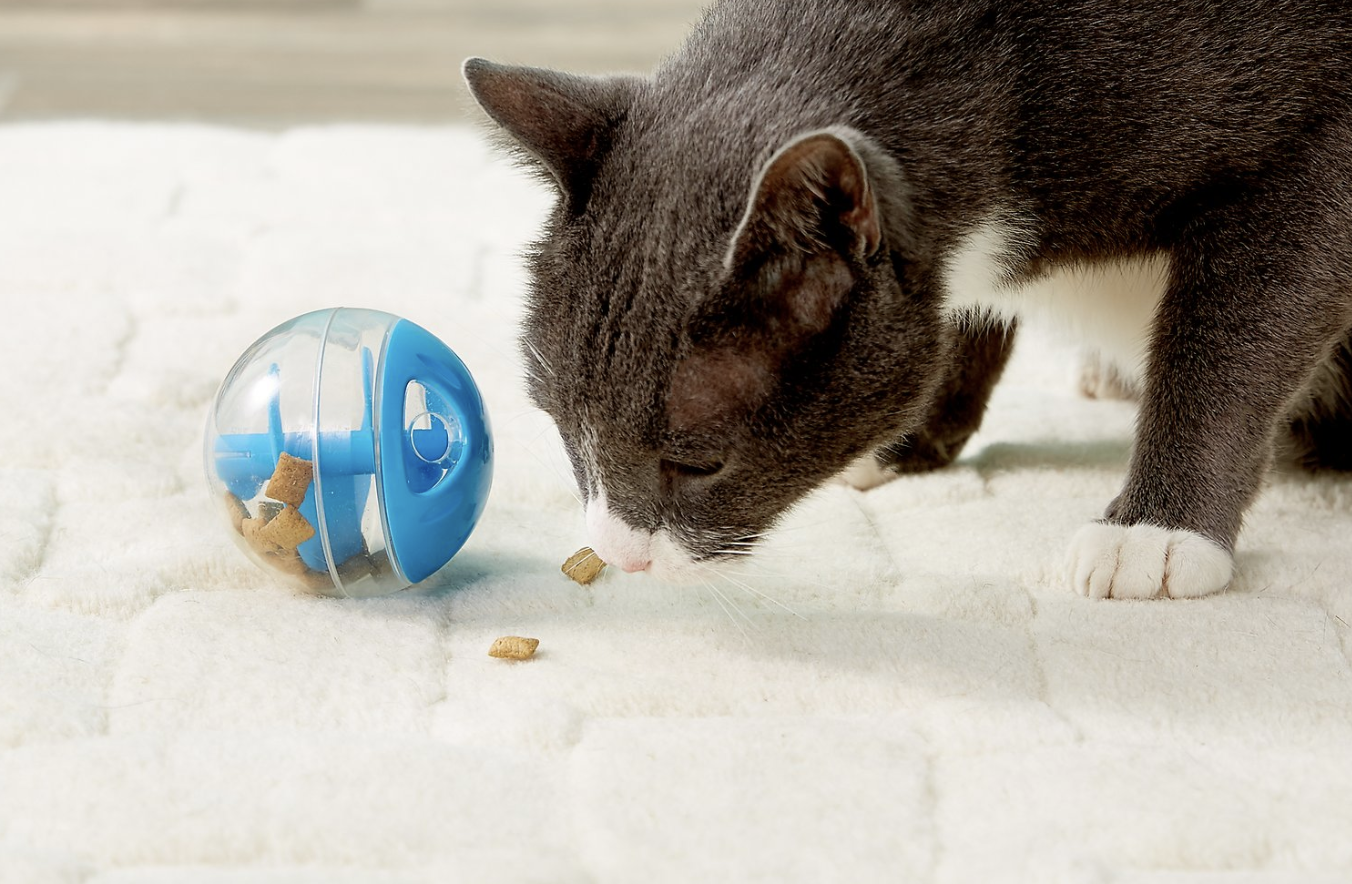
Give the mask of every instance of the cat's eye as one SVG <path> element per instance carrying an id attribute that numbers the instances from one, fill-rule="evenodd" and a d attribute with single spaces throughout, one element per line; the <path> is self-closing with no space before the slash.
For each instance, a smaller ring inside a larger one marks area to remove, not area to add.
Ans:
<path id="1" fill-rule="evenodd" d="M 721 472 L 725 465 L 721 462 L 710 462 L 698 463 L 678 461 L 663 458 L 661 462 L 661 468 L 665 473 L 683 478 L 706 478 L 714 476 Z"/>

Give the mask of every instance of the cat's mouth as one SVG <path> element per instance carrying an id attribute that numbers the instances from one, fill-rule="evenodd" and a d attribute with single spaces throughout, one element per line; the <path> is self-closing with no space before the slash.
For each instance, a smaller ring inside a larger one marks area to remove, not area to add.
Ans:
<path id="1" fill-rule="evenodd" d="M 659 531 L 654 534 L 652 546 L 653 552 L 652 560 L 646 572 L 653 577 L 664 582 L 687 584 L 696 584 L 707 580 L 710 566 L 693 555 L 665 531 Z"/>
<path id="2" fill-rule="evenodd" d="M 611 511 L 604 491 L 589 501 L 586 507 L 586 521 L 589 545 L 604 562 L 629 573 L 645 573 L 656 579 L 670 583 L 698 584 L 708 581 L 749 551 L 739 546 L 733 551 L 706 553 L 693 550 L 681 541 L 668 529 L 645 531 L 633 527 Z"/>

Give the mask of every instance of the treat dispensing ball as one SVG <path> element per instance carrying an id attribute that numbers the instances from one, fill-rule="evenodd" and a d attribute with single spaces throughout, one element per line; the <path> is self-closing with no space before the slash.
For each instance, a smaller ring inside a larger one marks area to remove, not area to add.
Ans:
<path id="1" fill-rule="evenodd" d="M 395 316 L 373 310 L 340 308 L 311 312 L 278 326 L 254 343 L 231 369 L 215 398 L 205 432 L 206 477 L 242 548 L 258 563 L 311 590 L 338 596 L 372 596 L 398 591 L 431 575 L 461 549 L 483 511 L 491 485 L 493 452 L 488 421 L 481 395 L 465 365 L 447 346 L 420 326 Z"/>

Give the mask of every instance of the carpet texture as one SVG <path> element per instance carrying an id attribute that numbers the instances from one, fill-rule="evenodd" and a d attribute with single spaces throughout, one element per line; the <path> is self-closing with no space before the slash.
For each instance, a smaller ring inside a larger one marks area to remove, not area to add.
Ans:
<path id="1" fill-rule="evenodd" d="M 1278 473 L 1247 520 L 1229 593 L 1191 602 L 1089 602 L 1062 587 L 1065 542 L 1114 495 L 1128 460 L 1133 407 L 1076 396 L 1074 352 L 1035 331 L 1025 335 L 982 432 L 956 467 L 863 493 L 830 486 L 797 508 L 757 562 L 706 587 L 670 586 L 610 571 L 588 589 L 565 580 L 558 565 L 586 540 L 564 457 L 548 421 L 525 402 L 513 340 L 524 284 L 518 255 L 546 212 L 549 198 L 466 129 L 330 128 L 258 133 L 190 127 L 48 124 L 0 127 L 0 303 L 6 331 L 0 397 L 0 881 L 105 884 L 348 882 L 1302 882 L 1352 879 L 1352 483 Z M 445 339 L 476 373 L 493 416 L 499 461 L 489 510 L 459 557 L 421 587 L 387 598 L 347 602 L 310 597 L 276 584 L 237 551 L 204 488 L 200 443 L 206 408 L 224 374 L 250 341 L 292 315 L 331 305 L 368 306 L 407 316 Z M 538 657 L 522 664 L 488 658 L 491 640 L 507 633 L 540 638 Z"/>

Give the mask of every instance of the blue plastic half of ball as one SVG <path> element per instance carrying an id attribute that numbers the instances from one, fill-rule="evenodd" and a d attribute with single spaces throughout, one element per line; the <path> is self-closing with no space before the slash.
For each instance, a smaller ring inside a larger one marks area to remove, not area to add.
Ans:
<path id="1" fill-rule="evenodd" d="M 493 449 L 487 413 L 478 390 L 464 364 L 445 344 L 416 324 L 403 319 L 391 329 L 378 379 L 380 394 L 377 419 L 379 447 L 380 494 L 395 564 L 411 583 L 419 582 L 441 568 L 464 545 L 485 507 L 492 481 Z M 407 403 L 421 395 L 423 411 L 411 415 Z"/>

